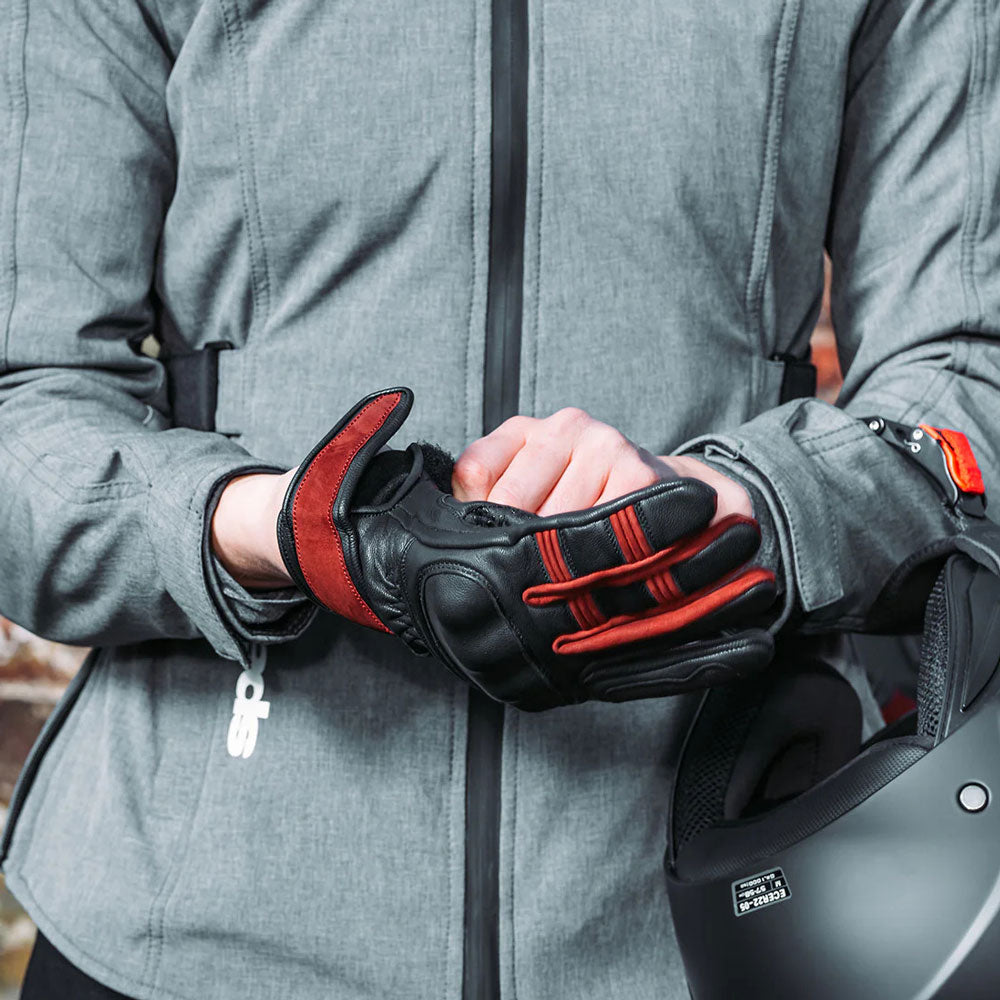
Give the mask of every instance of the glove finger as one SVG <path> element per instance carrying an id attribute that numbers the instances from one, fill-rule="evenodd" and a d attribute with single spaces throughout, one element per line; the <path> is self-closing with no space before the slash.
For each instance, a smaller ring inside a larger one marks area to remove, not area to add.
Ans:
<path id="1" fill-rule="evenodd" d="M 773 604 L 776 594 L 774 573 L 760 568 L 750 568 L 724 582 L 687 596 L 667 606 L 657 606 L 643 613 L 620 615 L 575 632 L 562 634 L 554 640 L 552 647 L 555 652 L 563 655 L 601 652 L 615 649 L 620 646 L 666 636 L 690 635 L 692 631 L 714 631 L 736 620 L 745 621 L 762 613 Z"/>
<path id="2" fill-rule="evenodd" d="M 651 566 L 648 573 L 629 571 L 628 565 L 694 535 L 698 536 L 714 515 L 716 498 L 713 490 L 696 480 L 685 479 L 662 483 L 591 510 L 586 520 L 564 524 L 565 516 L 539 521 L 535 539 L 551 584 L 579 581 L 563 599 L 561 587 L 544 585 L 528 588 L 524 598 L 530 605 L 568 599 L 579 622 L 586 627 L 621 614 L 645 612 L 664 599 L 660 592 L 647 586 L 645 577 L 657 571 L 660 565 Z"/>
<path id="3" fill-rule="evenodd" d="M 737 515 L 732 515 L 695 536 L 655 553 L 622 522 L 612 519 L 606 522 L 622 551 L 617 562 L 609 552 L 610 542 L 606 536 L 602 547 L 597 539 L 591 550 L 583 556 L 588 571 L 580 573 L 580 557 L 569 552 L 563 532 L 540 532 L 535 538 L 551 582 L 526 588 L 523 597 L 528 605 L 539 606 L 566 600 L 581 625 L 589 627 L 623 614 L 643 614 L 663 605 L 676 605 L 686 597 L 715 585 L 750 560 L 759 547 L 759 528 L 754 520 Z M 602 567 L 597 558 L 605 559 Z"/>
<path id="4" fill-rule="evenodd" d="M 735 570 L 749 562 L 759 549 L 761 539 L 759 526 L 754 519 L 731 514 L 687 543 L 675 548 L 670 567 L 666 573 L 650 579 L 649 584 L 653 594 L 662 594 L 664 598 L 678 594 L 694 594 L 723 579 Z"/>
<path id="5" fill-rule="evenodd" d="M 759 567 L 749 567 L 734 578 L 738 580 L 753 575 L 758 581 L 727 601 L 721 602 L 713 609 L 700 604 L 702 611 L 688 626 L 684 626 L 669 634 L 669 641 L 675 645 L 699 638 L 719 635 L 722 631 L 730 629 L 741 629 L 761 624 L 766 613 L 770 611 L 777 597 L 777 591 L 774 574 Z M 698 594 L 689 596 L 698 602 L 710 597 L 718 587 L 710 586 Z M 726 587 L 730 581 L 725 581 L 719 586 Z"/>
<path id="6" fill-rule="evenodd" d="M 578 576 L 620 564 L 629 558 L 627 553 L 635 547 L 651 552 L 666 548 L 705 529 L 716 512 L 716 494 L 709 486 L 695 479 L 683 478 L 659 483 L 586 511 L 538 519 L 536 531 L 557 530 L 567 563 Z"/>
<path id="7" fill-rule="evenodd" d="M 732 682 L 759 672 L 768 666 L 773 657 L 774 645 L 772 636 L 764 630 L 752 629 L 726 636 L 692 642 L 680 646 L 644 648 L 641 655 L 597 661 L 583 670 L 579 679 L 588 697 L 598 700 L 618 702 L 679 694 Z"/>

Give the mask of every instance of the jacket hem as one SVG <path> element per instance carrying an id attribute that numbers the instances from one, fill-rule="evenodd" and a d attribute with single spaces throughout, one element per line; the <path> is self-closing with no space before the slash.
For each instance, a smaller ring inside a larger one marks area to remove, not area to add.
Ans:
<path id="1" fill-rule="evenodd" d="M 70 962 L 87 975 L 109 988 L 137 1000 L 203 1000 L 193 995 L 177 993 L 160 987 L 154 989 L 154 985 L 119 973 L 102 961 L 79 948 L 50 917 L 31 892 L 26 879 L 14 870 L 5 869 L 4 874 L 7 886 L 40 931 Z"/>

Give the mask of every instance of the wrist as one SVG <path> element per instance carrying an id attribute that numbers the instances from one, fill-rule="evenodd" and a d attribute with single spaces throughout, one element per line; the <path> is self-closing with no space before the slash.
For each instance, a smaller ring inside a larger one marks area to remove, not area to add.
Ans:
<path id="1" fill-rule="evenodd" d="M 213 554 L 230 575 L 240 584 L 249 589 L 277 589 L 294 585 L 284 565 L 278 544 L 276 527 L 278 514 L 293 470 L 285 474 L 257 473 L 235 477 L 223 489 L 212 518 L 210 535 Z"/>

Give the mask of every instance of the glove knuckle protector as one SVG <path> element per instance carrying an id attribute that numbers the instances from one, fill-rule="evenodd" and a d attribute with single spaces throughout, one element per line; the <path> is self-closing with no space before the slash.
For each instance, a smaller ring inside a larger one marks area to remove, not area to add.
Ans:
<path id="1" fill-rule="evenodd" d="M 759 529 L 752 519 L 732 515 L 709 527 L 715 512 L 715 493 L 693 478 L 661 482 L 595 508 L 545 517 L 490 502 L 462 503 L 450 495 L 451 459 L 434 446 L 412 444 L 404 451 L 379 451 L 403 423 L 413 402 L 410 390 L 398 387 L 362 399 L 310 454 L 290 483 L 278 522 L 279 544 L 290 575 L 313 601 L 347 619 L 401 637 L 416 653 L 434 655 L 457 674 L 498 700 L 532 711 L 596 698 L 615 701 L 670 694 L 723 681 L 764 666 L 771 659 L 771 637 L 762 629 L 732 630 L 763 613 L 775 599 L 774 576 L 767 570 L 746 566 L 759 546 Z"/>

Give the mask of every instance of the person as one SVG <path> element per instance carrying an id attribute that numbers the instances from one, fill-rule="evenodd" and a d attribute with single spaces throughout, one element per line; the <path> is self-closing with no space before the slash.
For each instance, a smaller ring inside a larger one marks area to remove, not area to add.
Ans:
<path id="1" fill-rule="evenodd" d="M 713 485 L 722 511 L 753 511 L 763 536 L 756 562 L 775 571 L 780 591 L 769 628 L 810 633 L 877 626 L 881 591 L 953 527 L 929 481 L 860 419 L 872 415 L 963 430 L 993 491 L 1000 464 L 1000 4 L 995 0 L 586 5 L 520 0 L 407 2 L 6 0 L 0 24 L 3 84 L 0 201 L 0 612 L 38 634 L 97 647 L 28 759 L 0 850 L 6 881 L 41 930 L 25 997 L 238 998 L 685 998 L 662 872 L 666 801 L 691 698 L 584 704 L 529 715 L 489 701 L 394 638 L 314 610 L 277 561 L 274 522 L 287 472 L 358 398 L 388 385 L 411 385 L 417 402 L 405 433 L 459 454 L 453 492 L 545 512 L 589 505 L 675 472 Z M 797 380 L 821 296 L 824 245 L 833 260 L 833 314 L 846 380 L 837 406 L 807 397 Z"/>

